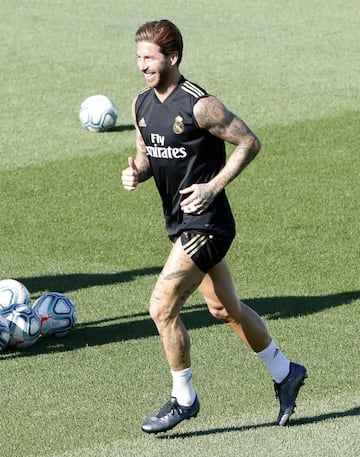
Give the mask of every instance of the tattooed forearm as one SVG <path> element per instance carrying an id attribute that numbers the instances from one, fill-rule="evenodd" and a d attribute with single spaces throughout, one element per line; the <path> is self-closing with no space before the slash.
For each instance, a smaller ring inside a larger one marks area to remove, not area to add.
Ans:
<path id="1" fill-rule="evenodd" d="M 255 158 L 261 147 L 260 142 L 256 136 L 242 120 L 231 112 L 215 97 L 210 97 L 202 99 L 195 105 L 194 114 L 200 127 L 206 129 L 212 134 L 236 146 L 234 151 L 229 158 L 225 166 L 221 171 L 210 183 L 213 192 L 218 193 L 229 183 L 242 172 L 245 167 Z"/>
<path id="2" fill-rule="evenodd" d="M 256 157 L 257 151 L 245 146 L 240 144 L 234 151 L 229 158 L 225 166 L 219 173 L 211 182 L 218 193 L 220 191 L 239 175 L 249 164 L 252 160 Z"/>

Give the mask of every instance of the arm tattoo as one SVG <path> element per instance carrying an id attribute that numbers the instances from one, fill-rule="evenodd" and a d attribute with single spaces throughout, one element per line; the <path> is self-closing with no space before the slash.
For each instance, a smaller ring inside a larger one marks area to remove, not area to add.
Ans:
<path id="1" fill-rule="evenodd" d="M 222 133 L 231 122 L 234 115 L 223 106 L 217 99 L 213 97 L 209 97 L 198 102 L 196 106 L 196 119 L 200 127 L 208 130 L 216 136 L 221 136 Z"/>
<path id="2" fill-rule="evenodd" d="M 212 181 L 213 188 L 217 193 L 242 172 L 242 171 L 255 157 L 259 151 L 261 146 L 259 141 L 252 131 L 248 127 L 243 120 L 228 110 L 217 98 L 211 96 L 198 101 L 194 108 L 194 115 L 200 127 L 223 140 L 236 146 L 225 166 Z"/>
<path id="3" fill-rule="evenodd" d="M 255 137 L 255 136 L 243 121 L 226 108 L 216 97 L 209 97 L 208 98 L 202 99 L 195 105 L 194 113 L 200 128 L 207 130 L 212 134 L 232 144 L 236 145 L 243 144 L 246 148 L 248 143 L 252 143 Z"/>

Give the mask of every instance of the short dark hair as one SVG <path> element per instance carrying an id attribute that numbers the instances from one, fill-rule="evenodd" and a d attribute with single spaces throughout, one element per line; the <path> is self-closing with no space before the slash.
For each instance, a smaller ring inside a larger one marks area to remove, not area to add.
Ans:
<path id="1" fill-rule="evenodd" d="M 172 54 L 174 52 L 178 52 L 178 58 L 177 65 L 179 66 L 182 60 L 183 48 L 183 42 L 182 35 L 177 26 L 170 21 L 164 19 L 162 20 L 148 22 L 144 24 L 136 31 L 135 40 L 136 42 L 143 41 L 148 41 L 158 45 L 162 53 L 167 56 Z"/>

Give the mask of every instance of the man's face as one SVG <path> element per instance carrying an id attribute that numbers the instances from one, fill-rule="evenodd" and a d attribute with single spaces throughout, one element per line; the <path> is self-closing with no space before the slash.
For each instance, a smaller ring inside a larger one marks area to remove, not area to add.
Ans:
<path id="1" fill-rule="evenodd" d="M 166 56 L 160 52 L 159 46 L 151 42 L 143 41 L 137 42 L 137 62 L 139 70 L 143 73 L 146 83 L 149 87 L 161 90 L 161 88 L 165 87 L 174 68 L 172 64 L 172 56 Z"/>

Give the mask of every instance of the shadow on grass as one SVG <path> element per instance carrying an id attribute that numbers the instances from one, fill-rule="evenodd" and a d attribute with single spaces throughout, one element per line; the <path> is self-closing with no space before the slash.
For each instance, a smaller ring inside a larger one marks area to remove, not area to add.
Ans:
<path id="1" fill-rule="evenodd" d="M 106 133 L 116 132 L 131 131 L 135 130 L 135 128 L 133 124 L 125 124 L 123 125 L 116 125 L 105 132 Z"/>
<path id="2" fill-rule="evenodd" d="M 100 346 L 113 343 L 155 336 L 158 336 L 156 328 L 152 321 L 149 317 L 147 311 L 130 315 L 124 315 L 113 318 L 105 318 L 100 320 L 84 323 L 79 323 L 74 331 L 63 338 L 40 338 L 32 347 L 19 351 L 9 350 L 2 353 L 2 359 L 31 356 L 40 354 L 60 352 L 64 352 L 87 347 Z M 203 304 L 199 310 L 197 305 L 193 309 L 189 307 L 188 311 L 184 313 L 183 320 L 189 330 L 196 328 L 202 328 L 220 324 L 207 311 Z"/>
<path id="3" fill-rule="evenodd" d="M 17 278 L 16 279 L 24 284 L 28 288 L 32 295 L 37 294 L 44 290 L 57 291 L 64 293 L 96 286 L 103 286 L 133 281 L 137 278 L 141 276 L 156 275 L 160 273 L 161 269 L 160 267 L 150 267 L 148 268 L 112 273 L 87 273 L 67 274 L 40 276 Z"/>
<path id="4" fill-rule="evenodd" d="M 259 313 L 269 319 L 287 318 L 312 314 L 331 308 L 344 305 L 360 298 L 360 291 L 351 291 L 320 296 L 289 296 L 256 298 L 244 300 L 245 302 Z M 142 276 L 153 275 L 157 275 L 161 272 L 161 267 L 152 267 L 148 268 L 112 273 L 89 273 L 69 274 L 16 278 L 21 282 L 30 290 L 31 294 L 38 294 L 42 291 L 47 290 L 57 291 L 65 293 L 90 287 L 103 286 L 133 281 Z M 206 318 L 207 311 L 205 305 L 196 305 L 190 309 L 198 309 L 201 318 Z M 130 316 L 119 316 L 119 318 L 132 317 L 137 317 L 137 314 Z"/>
<path id="5" fill-rule="evenodd" d="M 91 346 L 99 346 L 124 341 L 157 336 L 157 331 L 147 312 L 141 312 L 88 322 L 79 323 L 74 331 L 62 339 L 50 338 L 41 338 L 34 346 L 22 351 L 6 351 L 2 353 L 2 359 L 48 353 L 69 351 Z M 329 308 L 345 305 L 360 298 L 360 291 L 355 291 L 323 296 L 304 296 L 272 297 L 256 298 L 245 301 L 260 314 L 266 316 L 266 319 L 288 318 L 316 313 Z M 56 276 L 47 276 L 23 278 L 17 278 L 26 285 L 32 293 L 47 290 L 56 290 L 65 293 L 74 290 L 95 286 L 109 285 L 124 282 L 135 281 L 139 276 L 150 275 L 157 275 L 160 271 L 159 267 L 142 269 L 109 274 L 68 274 Z M 189 306 L 185 306 L 182 315 L 183 322 L 189 330 L 209 327 L 222 324 L 211 316 L 205 304 L 196 304 Z"/>
<path id="6" fill-rule="evenodd" d="M 258 298 L 246 300 L 246 303 L 257 311 L 260 315 L 264 316 L 268 319 L 288 318 L 313 314 L 332 308 L 348 304 L 355 300 L 360 299 L 360 291 L 351 291 L 349 292 L 344 292 L 320 296 L 294 296 L 274 297 Z"/>
<path id="7" fill-rule="evenodd" d="M 157 436 L 158 439 L 180 439 L 217 434 L 236 432 L 243 432 L 249 430 L 277 426 L 274 421 L 271 423 L 266 423 L 235 427 L 227 427 L 196 431 L 191 432 L 164 434 Z M 355 407 L 348 410 L 339 412 L 333 412 L 316 416 L 308 417 L 297 419 L 292 419 L 290 427 L 309 424 L 312 424 L 335 419 L 356 416 L 360 416 L 360 407 Z"/>

